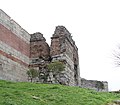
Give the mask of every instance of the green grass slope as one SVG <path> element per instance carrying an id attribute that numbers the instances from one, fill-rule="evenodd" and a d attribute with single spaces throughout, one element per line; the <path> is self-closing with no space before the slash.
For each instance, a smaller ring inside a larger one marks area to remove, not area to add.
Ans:
<path id="1" fill-rule="evenodd" d="M 119 94 L 96 92 L 92 90 L 86 89 L 81 88 L 77 87 L 64 86 L 60 85 L 46 84 L 30 83 L 26 82 L 16 82 L 18 83 L 6 81 L 0 80 L 0 105 L 105 105 L 109 102 L 116 99 L 120 99 L 120 95 Z"/>

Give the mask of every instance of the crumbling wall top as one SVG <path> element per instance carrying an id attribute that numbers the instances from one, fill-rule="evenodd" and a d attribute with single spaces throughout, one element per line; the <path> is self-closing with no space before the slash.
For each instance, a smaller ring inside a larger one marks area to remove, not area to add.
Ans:
<path id="1" fill-rule="evenodd" d="M 44 35 L 39 32 L 35 32 L 37 33 L 31 34 L 31 38 L 30 41 L 46 41 L 46 39 L 42 36 Z"/>
<path id="2" fill-rule="evenodd" d="M 54 32 L 53 37 L 63 35 L 71 36 L 70 32 L 63 26 L 57 26 Z"/>
<path id="3" fill-rule="evenodd" d="M 78 50 L 77 45 L 76 47 L 75 42 L 72 37 L 70 32 L 63 26 L 56 26 L 56 29 L 55 30 L 52 38 L 61 37 L 64 39 L 66 38 L 75 49 L 76 50 Z"/>

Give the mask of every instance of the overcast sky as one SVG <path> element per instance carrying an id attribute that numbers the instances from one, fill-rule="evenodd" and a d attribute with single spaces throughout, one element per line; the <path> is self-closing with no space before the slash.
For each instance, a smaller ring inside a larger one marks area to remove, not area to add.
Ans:
<path id="1" fill-rule="evenodd" d="M 120 88 L 120 67 L 116 67 L 114 64 L 114 56 L 112 55 L 117 48 L 117 47 L 120 43 L 120 0 L 1 0 L 0 3 L 0 8 L 4 11 L 13 19 L 31 34 L 37 32 L 41 32 L 47 40 L 47 41 L 50 45 L 50 38 L 54 32 L 55 28 L 55 26 L 59 25 L 63 25 L 64 26 L 72 33 L 73 39 L 74 39 L 79 50 L 80 68 L 80 73 L 82 78 L 85 78 L 91 80 L 95 80 L 108 81 L 109 85 L 109 90 L 119 90 Z"/>

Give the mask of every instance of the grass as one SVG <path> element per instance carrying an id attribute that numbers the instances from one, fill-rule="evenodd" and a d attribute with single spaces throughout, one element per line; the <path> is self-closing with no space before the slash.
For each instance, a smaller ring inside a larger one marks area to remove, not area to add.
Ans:
<path id="1" fill-rule="evenodd" d="M 49 84 L 30 83 L 26 82 L 16 82 L 18 83 L 6 81 L 2 80 L 0 80 L 0 105 L 106 105 L 113 100 L 120 99 L 120 94 L 111 93 L 103 92 L 98 92 L 88 89 L 82 89 L 84 88 L 66 86 Z"/>

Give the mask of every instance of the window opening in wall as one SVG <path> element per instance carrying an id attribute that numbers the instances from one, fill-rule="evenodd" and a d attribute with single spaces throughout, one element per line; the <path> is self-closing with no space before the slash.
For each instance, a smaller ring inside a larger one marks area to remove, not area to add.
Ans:
<path id="1" fill-rule="evenodd" d="M 76 64 L 74 64 L 74 76 L 76 84 L 77 86 L 78 84 L 78 75 L 77 68 L 78 68 Z"/>
<path id="2" fill-rule="evenodd" d="M 1 62 L 0 65 L 0 70 L 3 70 L 3 66 Z"/>

